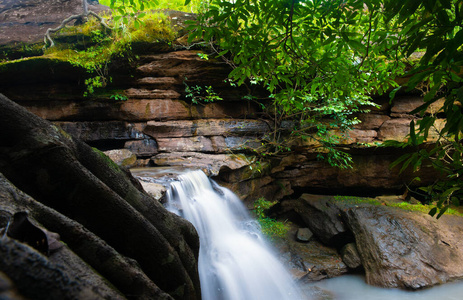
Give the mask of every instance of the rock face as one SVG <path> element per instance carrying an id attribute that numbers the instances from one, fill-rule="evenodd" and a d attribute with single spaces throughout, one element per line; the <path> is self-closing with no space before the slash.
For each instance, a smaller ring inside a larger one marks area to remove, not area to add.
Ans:
<path id="1" fill-rule="evenodd" d="M 88 264 L 127 297 L 145 299 L 201 299 L 197 263 L 199 240 L 196 231 L 190 223 L 166 210 L 160 203 L 146 194 L 136 180 L 121 169 L 105 155 L 74 139 L 57 127 L 39 118 L 0 94 L 0 123 L 3 129 L 0 133 L 0 180 L 1 193 L 0 227 L 5 227 L 16 212 L 28 212 L 33 221 L 39 224 L 49 231 L 58 233 L 63 241 L 84 261 L 79 264 Z M 62 286 L 63 292 L 77 284 L 77 291 L 55 298 L 85 298 L 81 293 L 86 287 L 66 277 L 66 270 L 55 265 L 52 257 L 47 258 L 30 249 L 8 239 L 0 239 L 2 253 L 23 253 L 32 261 L 43 265 L 58 275 L 50 275 L 49 280 L 59 279 L 59 273 L 63 272 Z M 31 265 L 24 266 L 19 260 L 3 261 L 1 268 L 17 287 L 19 292 L 28 298 L 35 298 L 35 294 L 48 295 L 45 287 L 39 287 L 28 295 L 19 273 Z M 90 298 L 107 298 L 103 289 L 98 297 L 88 294 Z M 98 285 L 96 281 L 88 285 L 89 290 Z M 111 293 L 119 293 L 111 287 Z M 47 276 L 41 273 L 36 276 Z"/>
<path id="2" fill-rule="evenodd" d="M 419 289 L 463 278 L 463 243 L 460 237 L 463 227 L 463 218 L 458 216 L 451 216 L 445 215 L 437 220 L 426 214 L 419 212 L 413 212 L 383 205 L 361 204 L 348 204 L 340 200 L 335 200 L 326 196 L 304 195 L 298 200 L 293 200 L 294 204 L 286 204 L 286 217 L 295 213 L 300 223 L 309 227 L 317 238 L 326 245 L 335 245 L 340 252 L 346 266 L 355 270 L 364 269 L 367 283 L 381 287 L 411 289 Z M 300 210 L 301 202 L 306 204 L 310 201 L 311 210 Z M 343 235 L 333 233 L 333 227 L 339 227 L 336 232 L 342 231 Z M 315 214 L 324 214 L 324 218 L 318 218 Z M 351 239 L 344 238 L 349 235 Z"/>
<path id="3" fill-rule="evenodd" d="M 408 114 L 408 108 L 417 104 L 419 98 L 400 96 L 390 105 L 388 99 L 376 98 L 381 107 L 358 117 L 363 121 L 346 136 L 341 144 L 353 155 L 354 169 L 340 170 L 317 160 L 315 153 L 310 150 L 312 146 L 303 143 L 286 157 L 256 164 L 252 151 L 262 146 L 262 138 L 271 131 L 271 123 L 261 118 L 263 112 L 257 103 L 242 99 L 249 92 L 232 86 L 224 82 L 230 70 L 222 61 L 211 59 L 206 61 L 198 56 L 201 51 L 181 50 L 164 53 L 145 54 L 127 71 L 114 74 L 114 89 L 122 90 L 128 99 L 124 101 L 117 101 L 107 98 L 85 99 L 79 82 L 84 82 L 82 73 L 64 70 L 70 66 L 52 64 L 34 71 L 35 75 L 26 81 L 21 79 L 21 70 L 28 67 L 25 61 L 4 73 L 0 72 L 0 87 L 6 95 L 38 116 L 53 121 L 70 134 L 101 150 L 127 149 L 136 154 L 139 160 L 138 165 L 147 163 L 151 165 L 164 166 L 188 165 L 211 171 L 214 176 L 221 167 L 217 163 L 222 155 L 229 156 L 231 152 L 249 156 L 248 163 L 229 168 L 223 167 L 217 179 L 222 184 L 238 193 L 241 198 L 251 202 L 262 195 L 274 201 L 309 189 L 313 192 L 368 193 L 401 192 L 414 176 L 406 173 L 398 174 L 399 168 L 390 169 L 389 165 L 404 153 L 396 150 L 360 146 L 365 143 L 371 145 L 390 139 L 404 140 L 408 132 L 410 120 L 416 117 Z M 224 99 L 211 103 L 193 103 L 186 90 L 187 86 L 210 86 Z M 423 167 L 420 185 L 432 181 L 436 175 Z M 40 78 L 48 78 L 54 74 L 61 74 L 50 82 L 43 82 Z"/>

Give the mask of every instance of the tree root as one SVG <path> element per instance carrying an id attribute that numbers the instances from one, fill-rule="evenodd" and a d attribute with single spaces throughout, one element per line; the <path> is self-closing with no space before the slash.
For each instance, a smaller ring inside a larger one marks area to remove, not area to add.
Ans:
<path id="1" fill-rule="evenodd" d="M 69 17 L 62 21 L 62 23 L 57 27 L 53 29 L 52 28 L 48 28 L 45 34 L 44 39 L 44 44 L 45 44 L 43 48 L 46 49 L 49 42 L 50 46 L 50 48 L 55 46 L 55 44 L 53 40 L 49 34 L 57 32 L 64 28 L 67 24 L 74 20 L 85 19 L 87 19 L 89 15 L 91 15 L 98 19 L 101 25 L 105 27 L 106 29 L 111 30 L 113 29 L 105 23 L 104 19 L 94 12 L 92 11 L 88 11 L 78 15 L 73 15 Z"/>

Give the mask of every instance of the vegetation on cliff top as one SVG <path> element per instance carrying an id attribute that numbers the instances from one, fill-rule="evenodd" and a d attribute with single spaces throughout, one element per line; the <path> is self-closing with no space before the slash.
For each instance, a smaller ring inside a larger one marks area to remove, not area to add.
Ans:
<path id="1" fill-rule="evenodd" d="M 338 202 L 355 205 L 365 204 L 376 205 L 384 205 L 411 211 L 416 211 L 424 213 L 427 213 L 436 207 L 434 204 L 424 204 L 418 203 L 414 204 L 404 201 L 400 202 L 388 201 L 381 201 L 377 199 L 373 198 L 360 197 L 348 196 L 335 196 L 334 200 Z M 449 208 L 443 213 L 450 215 L 454 215 L 463 217 L 463 214 L 454 207 L 453 208 Z"/>

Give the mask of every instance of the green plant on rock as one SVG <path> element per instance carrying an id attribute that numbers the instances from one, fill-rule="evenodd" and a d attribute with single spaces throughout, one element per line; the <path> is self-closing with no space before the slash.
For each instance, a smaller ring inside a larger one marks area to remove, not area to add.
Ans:
<path id="1" fill-rule="evenodd" d="M 60 57 L 75 66 L 84 69 L 90 76 L 85 80 L 86 90 L 84 95 L 88 96 L 94 93 L 97 88 L 104 88 L 113 80 L 109 74 L 109 66 L 114 59 L 131 61 L 135 58 L 132 52 L 132 44 L 137 42 L 152 43 L 163 41 L 169 42 L 175 38 L 175 34 L 171 27 L 168 19 L 164 14 L 158 13 L 143 13 L 138 15 L 136 19 L 129 19 L 126 24 L 118 24 L 114 19 L 107 22 L 113 26 L 114 30 L 108 30 L 104 28 L 97 22 L 90 20 L 79 27 L 72 29 L 82 33 L 87 40 L 85 49 L 60 49 L 59 45 L 55 47 L 47 49 L 44 54 L 54 57 Z"/>
<path id="2" fill-rule="evenodd" d="M 114 94 L 110 96 L 110 99 L 112 99 L 116 101 L 126 101 L 128 100 L 127 96 L 126 96 L 122 94 Z"/>
<path id="3" fill-rule="evenodd" d="M 210 103 L 223 100 L 223 98 L 218 95 L 211 86 L 201 86 L 197 85 L 191 86 L 186 83 L 186 81 L 184 81 L 185 88 L 186 98 L 191 100 L 191 102 L 195 104 L 206 103 Z"/>
<path id="4" fill-rule="evenodd" d="M 254 202 L 254 212 L 256 216 L 257 220 L 261 227 L 262 233 L 271 239 L 281 238 L 285 237 L 289 229 L 289 225 L 286 223 L 278 221 L 274 219 L 270 218 L 266 215 L 266 211 L 278 202 L 271 202 L 262 197 L 258 199 Z"/>

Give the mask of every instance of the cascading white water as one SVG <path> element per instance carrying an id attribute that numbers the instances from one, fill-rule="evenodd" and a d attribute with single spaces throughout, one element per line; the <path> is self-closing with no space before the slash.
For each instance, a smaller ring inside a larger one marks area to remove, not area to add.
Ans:
<path id="1" fill-rule="evenodd" d="M 246 209 L 237 196 L 227 189 L 219 186 L 212 181 L 201 171 L 194 171 L 179 176 L 179 181 L 173 182 L 167 193 L 167 209 L 189 220 L 197 229 L 200 239 L 199 270 L 203 300 L 231 299 L 248 300 L 263 299 L 267 300 L 302 299 L 301 295 L 290 276 L 266 244 L 262 237 L 257 224 L 249 215 Z"/>

